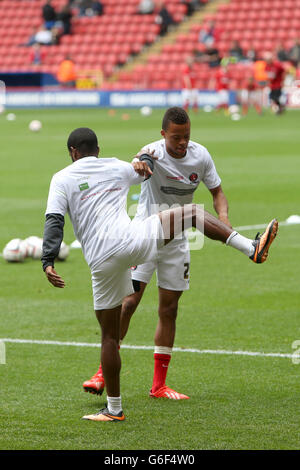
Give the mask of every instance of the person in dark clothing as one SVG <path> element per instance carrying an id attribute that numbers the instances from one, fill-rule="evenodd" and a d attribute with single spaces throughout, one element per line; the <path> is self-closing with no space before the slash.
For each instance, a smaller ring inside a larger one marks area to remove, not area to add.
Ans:
<path id="1" fill-rule="evenodd" d="M 276 54 L 277 58 L 280 62 L 284 62 L 288 60 L 288 54 L 287 50 L 284 47 L 283 42 L 279 43 L 276 49 Z"/>
<path id="2" fill-rule="evenodd" d="M 52 28 L 55 24 L 57 17 L 57 16 L 56 12 L 54 8 L 51 4 L 51 0 L 47 0 L 42 9 L 42 16 L 44 20 L 45 24 L 45 27 L 48 29 L 52 29 Z"/>
<path id="3" fill-rule="evenodd" d="M 157 18 L 156 20 L 159 25 L 160 23 L 160 33 L 158 33 L 162 36 L 165 35 L 168 31 L 169 26 L 175 24 L 175 22 L 173 18 L 169 12 L 164 4 L 165 3 L 160 3 Z"/>
<path id="4" fill-rule="evenodd" d="M 244 59 L 243 49 L 240 46 L 239 42 L 235 40 L 234 42 L 233 40 L 231 47 L 229 51 L 229 55 L 230 57 L 235 59 L 238 62 Z"/>
<path id="5" fill-rule="evenodd" d="M 66 35 L 71 34 L 71 25 L 72 13 L 70 7 L 67 5 L 66 4 L 58 14 L 58 18 L 57 18 L 62 24 L 63 32 L 62 30 L 62 35 Z"/>

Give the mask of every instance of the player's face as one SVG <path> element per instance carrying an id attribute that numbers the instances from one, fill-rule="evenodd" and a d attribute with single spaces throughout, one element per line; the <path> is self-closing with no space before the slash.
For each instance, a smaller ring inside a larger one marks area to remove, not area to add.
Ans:
<path id="1" fill-rule="evenodd" d="M 183 124 L 176 124 L 172 122 L 169 122 L 167 130 L 162 130 L 161 135 L 165 138 L 167 151 L 172 157 L 177 158 L 182 158 L 185 156 L 190 138 L 190 122 Z"/>

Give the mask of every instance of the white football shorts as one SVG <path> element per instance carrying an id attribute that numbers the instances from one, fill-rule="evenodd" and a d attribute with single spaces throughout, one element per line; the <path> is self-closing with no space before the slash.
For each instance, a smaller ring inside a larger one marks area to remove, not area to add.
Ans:
<path id="1" fill-rule="evenodd" d="M 131 275 L 133 280 L 149 283 L 155 270 L 156 270 L 157 286 L 166 289 L 174 291 L 184 291 L 189 289 L 189 281 L 190 255 L 189 244 L 187 240 L 184 240 L 180 243 L 176 240 L 170 242 L 166 245 L 158 249 L 158 253 L 157 258 L 132 268 Z"/>
<path id="2" fill-rule="evenodd" d="M 199 94 L 198 89 L 183 89 L 182 92 L 182 99 L 183 105 L 187 103 L 188 102 L 192 107 L 192 105 L 196 105 L 198 104 Z"/>
<path id="3" fill-rule="evenodd" d="M 229 94 L 227 90 L 223 89 L 221 90 L 219 90 L 218 93 L 217 97 L 218 103 L 217 103 L 219 106 L 229 104 Z"/>
<path id="4" fill-rule="evenodd" d="M 111 309 L 122 304 L 123 298 L 130 294 L 134 293 L 131 276 L 131 268 L 133 265 L 142 264 L 150 260 L 156 259 L 158 254 L 158 249 L 164 245 L 164 235 L 160 220 L 157 214 L 156 214 L 142 221 L 133 221 L 128 227 L 126 243 L 122 248 L 111 256 L 100 265 L 96 272 L 92 272 L 92 285 L 95 310 Z"/>

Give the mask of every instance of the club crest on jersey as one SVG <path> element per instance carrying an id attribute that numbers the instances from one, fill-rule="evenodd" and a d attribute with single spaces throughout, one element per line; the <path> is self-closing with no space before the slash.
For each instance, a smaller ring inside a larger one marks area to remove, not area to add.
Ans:
<path id="1" fill-rule="evenodd" d="M 198 174 L 194 172 L 190 174 L 189 179 L 192 183 L 196 183 L 198 180 Z"/>

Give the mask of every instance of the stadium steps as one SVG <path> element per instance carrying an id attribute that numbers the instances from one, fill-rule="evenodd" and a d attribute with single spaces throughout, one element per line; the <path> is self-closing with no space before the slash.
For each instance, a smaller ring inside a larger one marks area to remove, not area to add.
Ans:
<path id="1" fill-rule="evenodd" d="M 197 11 L 191 16 L 186 19 L 172 30 L 164 37 L 160 37 L 150 46 L 143 52 L 142 52 L 126 64 L 120 70 L 116 72 L 110 77 L 109 81 L 114 82 L 118 80 L 120 72 L 130 72 L 138 65 L 146 64 L 149 56 L 160 53 L 165 45 L 175 43 L 178 36 L 189 31 L 192 26 L 201 23 L 205 17 L 216 12 L 219 6 L 230 2 L 230 0 L 215 0 L 200 8 L 202 9 Z"/>

